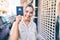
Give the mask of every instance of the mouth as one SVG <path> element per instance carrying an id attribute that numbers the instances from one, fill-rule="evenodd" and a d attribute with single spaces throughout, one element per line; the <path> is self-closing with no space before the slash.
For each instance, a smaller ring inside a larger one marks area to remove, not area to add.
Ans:
<path id="1" fill-rule="evenodd" d="M 30 16 L 27 16 L 27 18 L 30 18 Z"/>

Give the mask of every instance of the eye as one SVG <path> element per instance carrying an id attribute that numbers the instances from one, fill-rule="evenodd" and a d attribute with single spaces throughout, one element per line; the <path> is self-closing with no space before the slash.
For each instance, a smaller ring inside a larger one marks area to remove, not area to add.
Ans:
<path id="1" fill-rule="evenodd" d="M 25 12 L 28 13 L 28 11 Z"/>
<path id="2" fill-rule="evenodd" d="M 30 14 L 33 14 L 33 12 L 30 12 Z"/>

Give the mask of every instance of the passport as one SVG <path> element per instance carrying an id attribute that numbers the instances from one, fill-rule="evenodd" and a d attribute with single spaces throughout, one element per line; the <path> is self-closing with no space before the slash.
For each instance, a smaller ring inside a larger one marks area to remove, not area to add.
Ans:
<path id="1" fill-rule="evenodd" d="M 18 6 L 16 7 L 17 15 L 19 15 L 23 16 L 23 6 Z"/>

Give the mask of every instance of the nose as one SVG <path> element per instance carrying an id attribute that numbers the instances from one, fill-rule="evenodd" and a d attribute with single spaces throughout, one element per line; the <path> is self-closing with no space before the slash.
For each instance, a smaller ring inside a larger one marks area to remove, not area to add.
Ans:
<path id="1" fill-rule="evenodd" d="M 30 15 L 29 11 L 27 14 L 28 15 Z"/>

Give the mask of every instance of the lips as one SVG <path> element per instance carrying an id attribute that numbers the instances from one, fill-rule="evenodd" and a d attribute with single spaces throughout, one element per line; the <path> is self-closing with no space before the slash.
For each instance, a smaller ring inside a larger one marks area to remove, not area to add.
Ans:
<path id="1" fill-rule="evenodd" d="M 27 16 L 27 18 L 30 18 L 30 16 Z"/>

